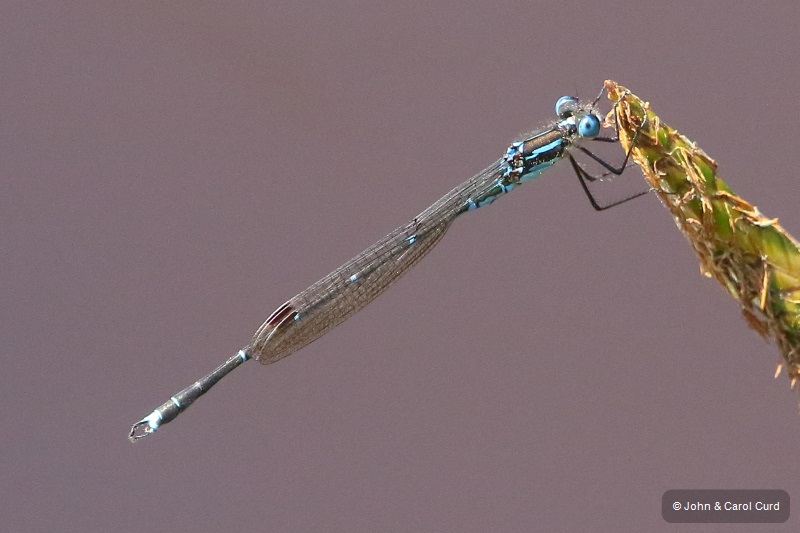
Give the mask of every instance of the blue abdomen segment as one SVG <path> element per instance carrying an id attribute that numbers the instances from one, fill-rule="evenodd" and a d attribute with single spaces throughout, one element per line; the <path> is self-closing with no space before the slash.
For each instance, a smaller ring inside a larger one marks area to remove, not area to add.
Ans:
<path id="1" fill-rule="evenodd" d="M 473 210 L 491 203 L 500 196 L 510 191 L 515 187 L 515 183 L 511 181 L 508 181 L 507 176 L 503 174 L 485 191 L 481 195 L 467 200 L 466 211 Z"/>

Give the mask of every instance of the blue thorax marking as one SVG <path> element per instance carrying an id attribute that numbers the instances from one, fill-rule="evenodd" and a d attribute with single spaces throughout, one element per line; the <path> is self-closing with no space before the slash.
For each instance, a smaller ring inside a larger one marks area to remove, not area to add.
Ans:
<path id="1" fill-rule="evenodd" d="M 553 165 L 558 159 L 551 159 L 538 164 L 527 169 L 519 178 L 519 182 L 524 182 L 529 181 L 537 177 L 546 169 Z"/>
<path id="2" fill-rule="evenodd" d="M 518 184 L 534 179 L 546 169 L 561 159 L 570 143 L 564 132 L 557 127 L 554 127 L 523 141 L 516 141 L 511 144 L 506 151 L 500 171 L 500 177 L 478 196 L 467 199 L 466 212 L 488 205 L 511 190 Z"/>
<path id="3" fill-rule="evenodd" d="M 562 137 L 543 146 L 533 150 L 530 155 L 523 157 L 525 162 L 522 173 L 519 178 L 519 182 L 527 181 L 536 177 L 544 170 L 559 160 L 564 147 L 565 141 Z"/>

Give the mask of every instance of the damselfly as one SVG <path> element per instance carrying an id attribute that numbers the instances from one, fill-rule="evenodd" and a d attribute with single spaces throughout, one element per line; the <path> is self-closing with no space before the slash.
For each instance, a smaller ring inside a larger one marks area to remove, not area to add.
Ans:
<path id="1" fill-rule="evenodd" d="M 602 93 L 592 103 L 584 104 L 574 97 L 566 96 L 559 99 L 555 107 L 557 118 L 552 124 L 511 144 L 502 158 L 452 190 L 409 222 L 395 230 L 360 254 L 283 304 L 257 330 L 250 344 L 211 373 L 177 394 L 132 427 L 129 437 L 132 442 L 153 432 L 173 419 L 226 375 L 248 359 L 254 359 L 264 364 L 269 364 L 289 355 L 315 340 L 376 298 L 430 251 L 441 239 L 459 215 L 489 204 L 522 183 L 532 180 L 555 163 L 565 158 L 569 160 L 590 203 L 597 210 L 603 210 L 643 194 L 647 191 L 605 206 L 598 205 L 586 184 L 599 178 L 590 174 L 579 165 L 570 152 L 576 148 L 589 156 L 611 173 L 619 175 L 625 169 L 630 153 L 629 149 L 620 168 L 613 167 L 579 143 L 585 140 L 616 142 L 618 138 L 599 136 L 602 124 L 595 107 Z"/>

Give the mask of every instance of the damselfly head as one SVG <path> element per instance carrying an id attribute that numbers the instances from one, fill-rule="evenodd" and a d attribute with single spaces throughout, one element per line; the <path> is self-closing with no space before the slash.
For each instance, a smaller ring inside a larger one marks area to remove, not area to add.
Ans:
<path id="1" fill-rule="evenodd" d="M 578 134 L 582 137 L 592 139 L 598 136 L 600 131 L 601 125 L 600 119 L 593 113 L 589 112 L 581 117 L 578 122 Z"/>
<path id="2" fill-rule="evenodd" d="M 557 114 L 563 123 L 569 124 L 570 129 L 575 132 L 581 137 L 592 139 L 598 136 L 602 125 L 600 120 L 591 105 L 582 104 L 577 98 L 569 96 L 563 96 L 557 102 L 555 108 Z"/>
<path id="3" fill-rule="evenodd" d="M 580 102 L 578 98 L 571 96 L 563 96 L 558 99 L 555 105 L 555 111 L 558 117 L 562 119 L 565 119 L 573 115 L 580 107 Z"/>
<path id="4" fill-rule="evenodd" d="M 555 111 L 558 117 L 563 121 L 567 121 L 574 125 L 579 136 L 590 139 L 598 136 L 601 128 L 602 124 L 596 113 L 594 108 L 596 101 L 589 104 L 581 102 L 577 97 L 569 96 L 563 96 L 557 100 L 555 107 Z"/>

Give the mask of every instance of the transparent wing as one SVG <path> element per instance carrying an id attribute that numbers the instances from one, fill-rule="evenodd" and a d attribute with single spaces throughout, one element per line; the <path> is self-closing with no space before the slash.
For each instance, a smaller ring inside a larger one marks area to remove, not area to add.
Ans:
<path id="1" fill-rule="evenodd" d="M 360 254 L 291 299 L 277 309 L 257 331 L 247 351 L 248 355 L 265 364 L 275 362 L 315 340 L 375 299 L 428 253 L 442 238 L 456 217 L 466 210 L 467 200 L 492 187 L 500 175 L 499 161 L 451 191 L 408 223 L 398 228 Z"/>

